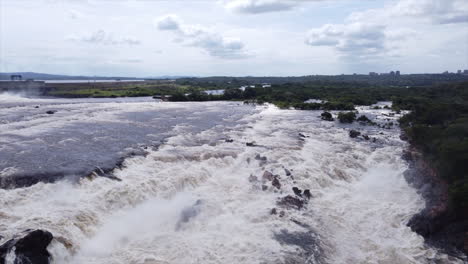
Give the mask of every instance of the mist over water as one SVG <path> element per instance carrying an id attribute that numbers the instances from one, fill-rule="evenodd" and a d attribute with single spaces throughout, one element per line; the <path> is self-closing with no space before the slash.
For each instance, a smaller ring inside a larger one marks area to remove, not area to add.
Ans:
<path id="1" fill-rule="evenodd" d="M 54 183 L 40 183 L 24 188 L 0 189 L 0 235 L 7 238 L 28 228 L 49 230 L 55 237 L 49 248 L 55 263 L 272 263 L 457 263 L 425 245 L 422 238 L 405 225 L 411 217 L 424 207 L 424 201 L 403 178 L 407 165 L 400 157 L 407 144 L 400 140 L 398 128 L 384 130 L 373 127 L 358 127 L 376 142 L 348 138 L 349 129 L 357 127 L 319 120 L 319 111 L 279 110 L 272 106 L 249 106 L 234 102 L 178 103 L 162 103 L 149 99 L 34 99 L 0 95 L 0 177 L 32 176 L 64 172 Z M 278 206 L 277 200 L 288 195 L 294 196 L 293 187 L 310 190 L 313 198 L 300 210 Z M 111 174 L 122 181 L 104 177 L 83 177 L 98 167 L 113 167 L 119 159 L 124 159 L 122 166 L 113 169 Z M 279 189 L 260 179 L 266 170 L 277 176 L 281 185 Z M 386 110 L 372 110 L 363 107 L 358 110 L 377 120 Z M 56 110 L 55 114 L 45 114 L 49 110 Z M 279 214 L 270 214 L 274 207 Z"/>

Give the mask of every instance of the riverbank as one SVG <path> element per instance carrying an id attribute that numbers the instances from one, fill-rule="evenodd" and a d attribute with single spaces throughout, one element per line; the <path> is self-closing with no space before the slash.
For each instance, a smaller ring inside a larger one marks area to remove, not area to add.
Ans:
<path id="1" fill-rule="evenodd" d="M 450 255 L 467 260 L 468 250 L 468 234 L 466 231 L 468 227 L 467 217 L 466 212 L 456 209 L 450 199 L 449 188 L 449 184 L 443 179 L 440 176 L 430 163 L 425 159 L 421 152 L 411 146 L 409 149 L 405 151 L 403 157 L 408 162 L 409 167 L 405 174 L 406 180 L 422 195 L 426 202 L 425 208 L 420 212 L 412 217 L 408 224 L 412 230 L 425 238 L 427 244 L 435 247 Z"/>

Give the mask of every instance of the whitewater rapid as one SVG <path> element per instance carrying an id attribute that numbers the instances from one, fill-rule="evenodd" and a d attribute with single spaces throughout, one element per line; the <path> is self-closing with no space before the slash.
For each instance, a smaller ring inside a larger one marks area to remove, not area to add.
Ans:
<path id="1" fill-rule="evenodd" d="M 182 103 L 156 102 L 150 99 L 132 100 L 81 100 L 0 98 L 0 134 L 1 150 L 0 177 L 9 177 L 32 170 L 42 173 L 65 171 L 70 175 L 53 183 L 38 183 L 28 187 L 0 190 L 0 234 L 2 243 L 15 234 L 29 228 L 49 230 L 55 237 L 48 249 L 53 257 L 52 263 L 133 263 L 137 264 L 238 263 L 456 263 L 456 261 L 426 246 L 423 239 L 406 226 L 410 218 L 424 207 L 424 200 L 405 180 L 403 174 L 407 166 L 401 155 L 407 144 L 400 140 L 398 127 L 384 129 L 370 126 L 346 125 L 321 120 L 319 111 L 280 110 L 273 106 L 254 106 L 233 102 Z M 102 155 L 115 159 L 126 157 L 121 166 L 114 168 L 111 174 L 118 179 L 93 175 L 77 178 L 75 167 L 109 163 Z M 312 198 L 301 210 L 278 206 L 277 200 L 293 194 L 292 187 L 311 190 Z M 390 110 L 373 110 L 363 107 L 358 110 L 376 120 L 396 121 L 398 114 L 390 118 Z M 266 171 L 278 176 L 281 189 L 259 180 Z M 353 139 L 348 136 L 349 129 L 358 129 L 376 140 Z M 39 167 L 26 158 L 39 156 L 52 168 Z M 52 108 L 58 111 L 50 116 L 43 112 Z M 139 149 L 143 151 L 142 155 L 127 155 Z"/>

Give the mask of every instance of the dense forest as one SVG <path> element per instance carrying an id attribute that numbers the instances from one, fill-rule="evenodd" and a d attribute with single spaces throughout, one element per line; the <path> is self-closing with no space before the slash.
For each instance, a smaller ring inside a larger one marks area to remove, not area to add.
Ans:
<path id="1" fill-rule="evenodd" d="M 394 75 L 387 74 L 383 75 L 372 75 L 355 74 L 351 75 L 313 75 L 293 77 L 215 77 L 193 78 L 182 78 L 175 80 L 179 84 L 203 87 L 209 87 L 213 89 L 221 89 L 237 87 L 243 85 L 267 83 L 272 84 L 299 83 L 315 82 L 319 81 L 326 82 L 339 82 L 367 84 L 386 86 L 397 86 L 401 87 L 426 86 L 450 82 L 457 82 L 468 81 L 468 75 L 464 74 L 416 74 Z"/>

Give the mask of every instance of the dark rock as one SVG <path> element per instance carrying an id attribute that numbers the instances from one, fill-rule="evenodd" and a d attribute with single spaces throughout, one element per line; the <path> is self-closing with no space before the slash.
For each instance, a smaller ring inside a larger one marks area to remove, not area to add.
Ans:
<path id="1" fill-rule="evenodd" d="M 281 188 L 281 184 L 278 178 L 279 177 L 274 177 L 273 181 L 272 182 L 272 186 L 277 187 L 275 188 L 279 189 Z"/>
<path id="2" fill-rule="evenodd" d="M 268 188 L 268 186 L 264 185 L 262 185 L 262 191 L 266 191 Z"/>
<path id="3" fill-rule="evenodd" d="M 270 212 L 271 215 L 276 215 L 277 213 L 277 209 L 276 208 L 272 208 Z"/>
<path id="4" fill-rule="evenodd" d="M 254 143 L 256 142 L 248 142 L 247 141 L 246 146 L 251 147 L 258 146 Z"/>
<path id="5" fill-rule="evenodd" d="M 351 130 L 349 133 L 349 135 L 351 138 L 355 138 L 359 136 L 361 134 L 360 132 L 355 130 Z"/>
<path id="6" fill-rule="evenodd" d="M 50 110 L 46 112 L 46 114 L 50 114 L 50 115 L 55 113 L 58 111 L 54 110 Z"/>
<path id="7" fill-rule="evenodd" d="M 311 230 L 295 232 L 291 232 L 284 229 L 279 232 L 274 232 L 274 239 L 278 241 L 282 245 L 287 245 L 290 247 L 295 248 L 294 252 L 285 252 L 285 261 L 280 263 L 287 263 L 291 264 L 296 263 L 312 263 L 321 264 L 326 263 L 324 251 L 321 246 L 320 237 Z"/>
<path id="8" fill-rule="evenodd" d="M 293 187 L 292 189 L 295 194 L 296 195 L 302 197 L 302 190 L 301 190 L 297 187 Z"/>
<path id="9" fill-rule="evenodd" d="M 278 205 L 283 207 L 296 209 L 300 210 L 303 206 L 304 205 L 304 201 L 301 199 L 288 195 L 288 196 L 281 198 L 277 203 Z"/>
<path id="10" fill-rule="evenodd" d="M 47 249 L 48 246 L 52 240 L 53 236 L 50 232 L 42 230 L 27 230 L 19 235 L 0 246 L 0 264 L 4 264 L 6 260 L 5 259 L 7 255 L 11 250 L 15 251 L 16 258 L 13 264 L 49 264 L 51 256 Z"/>
<path id="11" fill-rule="evenodd" d="M 265 171 L 262 177 L 262 180 L 266 181 L 269 180 L 267 181 L 272 181 L 274 177 L 272 173 L 268 171 Z"/>
<path id="12" fill-rule="evenodd" d="M 327 121 L 334 121 L 334 119 L 331 113 L 327 112 L 323 112 L 321 115 L 321 119 Z"/>
<path id="13" fill-rule="evenodd" d="M 306 138 L 308 137 L 301 133 L 297 134 L 300 135 L 298 136 L 302 138 Z"/>
<path id="14" fill-rule="evenodd" d="M 284 170 L 286 175 L 287 176 L 291 176 L 291 172 L 289 170 L 285 168 Z"/>
<path id="15" fill-rule="evenodd" d="M 307 190 L 304 190 L 303 195 L 308 199 L 312 198 L 311 197 L 311 193 L 309 189 L 305 189 Z"/>
<path id="16" fill-rule="evenodd" d="M 280 217 L 284 217 L 285 216 L 285 212 L 284 211 L 280 211 L 279 216 Z"/>
<path id="17" fill-rule="evenodd" d="M 225 139 L 225 142 L 230 143 L 234 142 L 234 140 L 232 139 Z"/>
<path id="18" fill-rule="evenodd" d="M 38 106 L 33 107 L 36 108 L 36 109 L 40 107 Z"/>
<path id="19" fill-rule="evenodd" d="M 370 137 L 367 135 L 363 135 L 362 137 L 366 140 L 370 140 Z"/>

